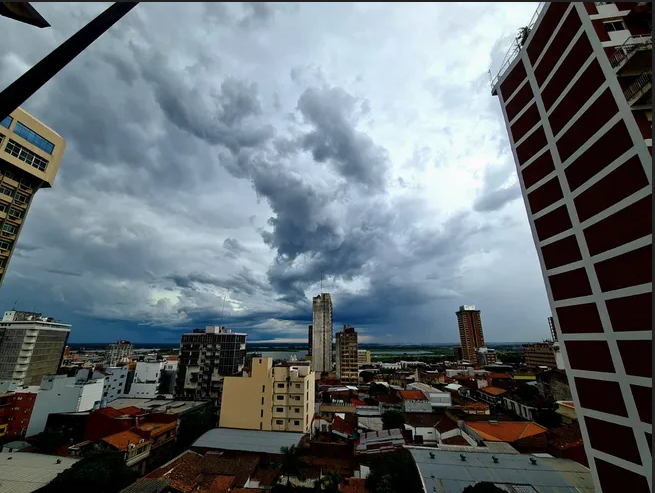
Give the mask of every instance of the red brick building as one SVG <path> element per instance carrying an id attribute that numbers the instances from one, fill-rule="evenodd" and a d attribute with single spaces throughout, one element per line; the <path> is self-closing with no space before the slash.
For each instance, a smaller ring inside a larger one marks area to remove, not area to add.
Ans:
<path id="1" fill-rule="evenodd" d="M 37 393 L 23 392 L 15 392 L 11 391 L 0 395 L 0 437 L 24 437 L 28 427 Z"/>
<path id="2" fill-rule="evenodd" d="M 501 105 L 537 251 L 589 462 L 597 491 L 607 493 L 619 491 L 652 492 L 651 444 L 652 350 L 652 61 L 652 3 L 543 3 L 526 36 L 516 40 L 492 85 Z"/>

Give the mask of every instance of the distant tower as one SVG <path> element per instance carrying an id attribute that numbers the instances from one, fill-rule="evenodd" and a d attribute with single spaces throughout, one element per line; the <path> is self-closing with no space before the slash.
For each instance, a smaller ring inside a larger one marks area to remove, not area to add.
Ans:
<path id="1" fill-rule="evenodd" d="M 471 305 L 462 305 L 456 315 L 457 315 L 461 346 L 463 359 L 471 363 L 475 364 L 476 360 L 476 350 L 481 347 L 485 347 L 481 321 L 480 310 L 476 310 L 475 306 Z"/>
<path id="2" fill-rule="evenodd" d="M 332 339 L 333 335 L 332 318 L 332 301 L 329 293 L 323 293 L 313 298 L 313 310 L 312 353 L 312 368 L 318 375 L 322 372 L 328 372 L 332 370 Z"/>
<path id="3" fill-rule="evenodd" d="M 309 325 L 308 328 L 308 350 L 307 354 L 308 358 L 306 359 L 311 359 L 312 354 L 312 350 L 313 330 L 313 325 Z"/>
<path id="4" fill-rule="evenodd" d="M 358 348 L 357 334 L 354 328 L 346 324 L 343 329 L 343 331 L 336 334 L 336 376 L 342 383 L 349 384 L 357 384 L 359 375 Z"/>

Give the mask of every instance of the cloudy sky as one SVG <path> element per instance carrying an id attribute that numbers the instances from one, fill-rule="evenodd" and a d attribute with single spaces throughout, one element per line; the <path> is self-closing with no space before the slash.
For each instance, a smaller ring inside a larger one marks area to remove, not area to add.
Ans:
<path id="1" fill-rule="evenodd" d="M 335 329 L 347 322 L 359 329 L 363 341 L 384 343 L 455 342 L 458 338 L 455 312 L 460 304 L 474 304 L 481 310 L 487 342 L 539 340 L 547 336 L 549 308 L 498 102 L 490 95 L 488 68 L 498 66 L 517 29 L 529 21 L 537 4 L 466 3 L 384 4 L 182 4 L 142 3 L 133 10 L 29 100 L 25 108 L 63 136 L 69 144 L 54 188 L 37 193 L 0 294 L 0 307 L 40 311 L 73 324 L 72 342 L 111 341 L 121 337 L 144 342 L 176 342 L 184 329 L 219 323 L 249 332 L 249 340 L 306 340 L 306 326 L 311 322 L 311 297 L 319 293 L 322 271 L 324 289 L 333 295 Z M 109 4 L 34 4 L 53 27 L 42 30 L 0 17 L 0 87 L 5 87 Z"/>

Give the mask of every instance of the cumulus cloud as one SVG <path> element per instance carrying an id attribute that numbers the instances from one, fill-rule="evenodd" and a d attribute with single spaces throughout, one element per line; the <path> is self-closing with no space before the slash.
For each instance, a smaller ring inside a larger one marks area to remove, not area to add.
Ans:
<path id="1" fill-rule="evenodd" d="M 69 144 L 55 187 L 37 193 L 0 295 L 0 303 L 41 311 L 74 324 L 73 341 L 116 339 L 177 341 L 182 330 L 219 322 L 248 332 L 252 340 L 303 340 L 311 317 L 311 296 L 318 293 L 321 279 L 335 299 L 335 323 L 356 325 L 368 341 L 451 342 L 457 339 L 454 312 L 459 304 L 473 303 L 481 307 L 488 341 L 538 339 L 546 329 L 547 303 L 520 196 L 498 103 L 489 93 L 487 67 L 499 54 L 503 42 L 531 14 L 532 6 L 492 5 L 484 15 L 464 5 L 421 4 L 409 11 L 398 4 L 250 4 L 141 4 L 29 100 L 25 108 L 61 134 Z M 105 7 L 93 4 L 43 4 L 43 14 L 54 27 L 40 32 L 10 20 L 1 20 L 0 39 L 7 48 L 0 58 L 0 86 L 5 86 Z M 507 315 L 518 306 L 526 307 L 518 319 Z M 472 23 L 459 24 L 464 13 Z"/>

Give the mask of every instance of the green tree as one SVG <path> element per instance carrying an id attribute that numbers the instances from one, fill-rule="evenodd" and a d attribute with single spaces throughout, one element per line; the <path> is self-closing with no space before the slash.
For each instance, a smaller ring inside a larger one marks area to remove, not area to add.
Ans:
<path id="1" fill-rule="evenodd" d="M 44 431 L 32 437 L 32 439 L 35 447 L 41 452 L 45 454 L 55 454 L 58 448 L 69 443 L 69 441 L 61 431 Z"/>
<path id="2" fill-rule="evenodd" d="M 417 469 L 413 459 L 408 451 L 404 450 L 403 451 L 392 453 L 383 453 L 375 457 L 370 464 L 370 473 L 366 480 L 366 488 L 373 493 L 395 493 L 399 492 L 408 493 L 423 493 L 422 483 Z"/>
<path id="3" fill-rule="evenodd" d="M 208 431 L 217 427 L 217 412 L 215 406 L 209 404 L 194 412 L 186 414 L 181 418 L 178 430 L 178 436 L 177 441 L 179 450 L 186 450 L 201 436 Z"/>
<path id="4" fill-rule="evenodd" d="M 294 445 L 289 446 L 284 446 L 280 448 L 281 458 L 275 463 L 275 467 L 279 469 L 280 475 L 279 481 L 287 486 L 286 490 L 289 491 L 293 490 L 293 487 L 289 481 L 289 477 L 293 476 L 302 481 L 305 479 L 301 468 L 302 464 L 300 460 L 297 447 Z M 282 481 L 286 478 L 286 482 Z"/>
<path id="5" fill-rule="evenodd" d="M 393 409 L 384 412 L 382 416 L 382 421 L 383 429 L 387 430 L 392 429 L 403 428 L 405 423 L 405 419 L 403 414 L 397 410 Z"/>
<path id="6" fill-rule="evenodd" d="M 53 481 L 39 490 L 39 493 L 58 493 L 66 491 L 81 491 L 97 493 L 116 493 L 136 480 L 140 475 L 128 469 L 125 463 L 123 453 L 109 450 L 90 451 L 83 459 L 69 468 L 57 475 Z"/>
<path id="7" fill-rule="evenodd" d="M 499 488 L 492 483 L 486 482 L 478 482 L 474 486 L 468 485 L 461 493 L 505 493 L 505 490 Z"/>
<path id="8" fill-rule="evenodd" d="M 329 493 L 339 493 L 339 487 L 341 482 L 344 478 L 336 471 L 331 471 L 318 480 L 314 482 L 314 487 L 315 491 Z"/>

